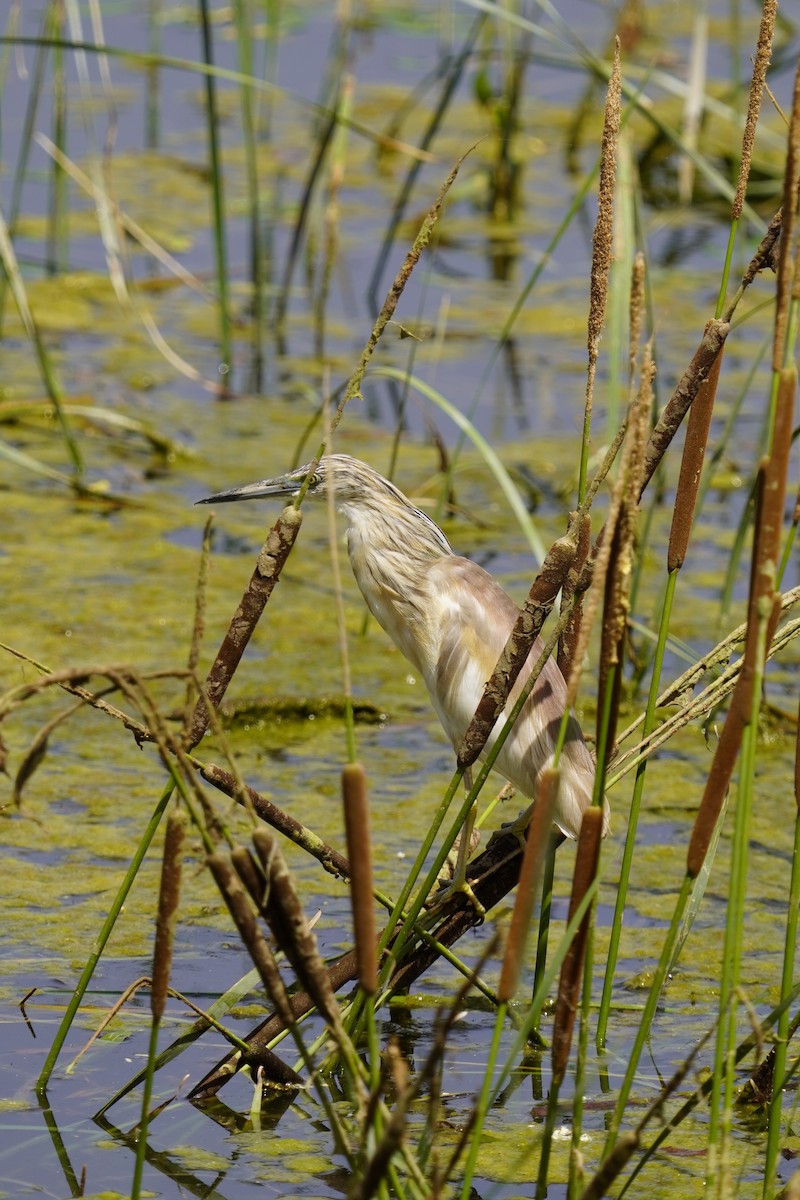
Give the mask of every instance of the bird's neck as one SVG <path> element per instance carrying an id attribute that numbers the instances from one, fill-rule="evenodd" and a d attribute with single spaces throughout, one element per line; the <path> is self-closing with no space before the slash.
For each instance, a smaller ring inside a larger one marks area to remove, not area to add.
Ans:
<path id="1" fill-rule="evenodd" d="M 429 587 L 428 574 L 431 566 L 450 553 L 446 541 L 436 526 L 416 512 L 370 512 L 362 505 L 350 507 L 342 504 L 342 509 L 348 521 L 347 538 L 348 551 L 354 575 L 370 611 L 408 660 L 422 671 L 424 662 L 421 656 L 428 625 Z"/>

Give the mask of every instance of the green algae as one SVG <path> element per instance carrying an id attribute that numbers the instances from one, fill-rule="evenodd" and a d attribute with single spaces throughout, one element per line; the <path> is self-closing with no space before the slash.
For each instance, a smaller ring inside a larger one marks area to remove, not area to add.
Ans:
<path id="1" fill-rule="evenodd" d="M 52 666 L 129 662 L 141 669 L 183 665 L 187 655 L 202 514 L 189 507 L 195 496 L 279 471 L 292 462 L 317 402 L 323 366 L 299 348 L 280 359 L 279 394 L 217 407 L 186 393 L 131 313 L 120 312 L 104 275 L 87 272 L 30 283 L 31 301 L 42 328 L 55 339 L 58 365 L 76 371 L 69 334 L 80 347 L 79 386 L 102 395 L 110 379 L 172 440 L 192 440 L 198 459 L 160 463 L 146 450 L 85 430 L 93 476 L 136 497 L 138 508 L 114 513 L 87 507 L 12 470 L 4 477 L 3 638 Z M 25 792 L 22 810 L 3 819 L 1 915 L 8 938 L 35 949 L 17 960 L 18 977 L 63 980 L 79 969 L 164 779 L 157 757 L 98 713 L 84 712 L 59 728 Z M 340 847 L 339 773 L 346 751 L 324 516 L 309 511 L 298 547 L 229 692 L 227 729 L 246 779 Z M 451 773 L 453 759 L 420 683 L 374 623 L 364 624 L 363 602 L 346 573 L 346 619 L 355 671 L 358 749 L 370 776 L 378 884 L 394 891 Z M 650 768 L 617 989 L 640 987 L 658 951 L 685 865 L 685 851 L 709 756 L 701 730 L 684 732 Z M 779 725 L 760 760 L 744 985 L 755 1002 L 773 1003 L 791 835 L 791 744 Z M 561 429 L 562 410 L 579 411 L 584 371 L 585 286 L 559 259 L 558 278 L 541 281 L 514 329 L 526 352 L 542 425 Z M 124 153 L 113 158 L 113 186 L 123 206 L 175 253 L 190 253 L 207 234 L 206 173 L 177 155 Z M 666 1047 L 658 1067 L 664 1072 L 713 1018 L 729 852 L 724 834 L 703 914 L 665 991 L 655 1035 Z M 445 520 L 448 537 L 468 554 L 496 556 L 515 597 L 524 594 L 534 568 L 481 464 L 473 459 L 455 478 L 459 516 Z M 275 507 L 230 507 L 217 514 L 202 665 L 207 667 L 238 599 Z M 549 233 L 564 196 L 546 185 L 572 117 L 569 107 L 535 102 L 524 109 L 529 211 L 490 235 L 514 251 Z M 723 527 L 727 497 L 709 498 L 697 528 L 702 547 L 679 589 L 680 634 L 702 646 L 716 623 L 719 565 L 734 535 Z M 426 369 L 458 367 L 475 342 L 500 332 L 514 294 L 508 286 L 480 279 L 455 292 L 443 340 L 417 350 Z M 661 362 L 688 360 L 706 317 L 708 279 L 701 270 L 665 271 L 651 270 Z M 213 378 L 216 319 L 212 305 L 151 274 L 136 284 L 174 348 Z M 547 538 L 560 533 L 575 491 L 575 442 L 539 430 L 504 447 L 504 457 L 533 467 Z M 254 1163 L 256 1177 L 291 1188 L 331 1169 L 327 1139 L 307 1121 L 299 1139 L 247 1132 L 232 1139 Z M 511 1106 L 492 1114 L 478 1170 L 529 1195 L 538 1153 L 542 1107 L 532 1106 L 533 1122 L 510 1120 Z M 149 958 L 159 846 L 147 859 L 110 946 L 112 961 L 136 967 Z M 286 849 L 309 909 L 322 906 L 321 932 L 328 950 L 349 948 L 345 889 L 294 848 Z M 657 1195 L 699 1196 L 706 1130 L 700 1119 L 686 1124 L 658 1156 Z M 214 934 L 219 948 L 236 952 L 227 916 L 201 869 L 201 847 L 193 846 L 183 903 L 183 927 Z M 482 212 L 488 154 L 473 156 L 479 173 L 455 192 L 442 231 L 445 250 L 482 241 L 490 228 Z M 374 180 L 373 146 L 355 139 L 348 157 L 350 204 L 341 247 L 355 249 L 377 205 L 359 193 Z M 6 727 L 14 765 L 43 721 L 72 701 L 53 692 L 19 710 Z M 397 475 L 400 485 L 436 506 L 435 454 L 404 443 Z M 349 412 L 338 446 L 382 466 L 389 461 L 389 440 Z M 336 314 L 326 324 L 331 369 L 346 375 L 364 331 Z M 486 131 L 484 116 L 466 103 L 436 146 L 443 162 Z M 612 795 L 615 835 L 604 847 L 604 903 L 613 892 L 625 822 L 627 779 Z M 258 148 L 267 204 L 273 205 L 272 184 L 302 181 L 307 163 Z M 471 1067 L 446 1115 L 456 1126 L 480 1077 L 485 1029 L 468 1028 Z M 404 91 L 358 85 L 358 116 L 380 125 Z M 39 427 L 18 431 L 26 446 L 55 467 L 64 463 L 52 420 L 43 414 Z M 244 213 L 244 154 L 236 147 L 225 149 L 228 217 Z M 192 1170 L 225 1171 L 230 1159 L 184 1142 L 173 1150 Z M 26 360 L 3 383 L 3 395 L 39 396 L 42 386 Z M 286 105 L 278 112 L 278 143 L 300 144 L 309 134 Z M 795 697 L 796 650 L 770 675 L 780 697 Z M 703 146 L 726 157 L 735 138 L 715 119 L 705 125 Z M 620 1000 L 614 1067 L 624 1055 L 637 1008 Z M 167 681 L 152 686 L 165 713 L 179 715 L 184 685 Z M 239 347 L 249 332 L 250 285 L 234 286 Z M 0 690 L 37 676 L 29 665 L 1 659 Z M 681 36 L 690 32 L 689 14 L 655 6 L 650 16 Z M 557 901 L 565 905 L 575 855 L 569 846 L 558 856 Z M 70 215 L 73 239 L 95 237 L 95 215 L 86 208 Z M 418 31 L 428 13 L 383 9 L 378 17 Z M 739 489 L 736 437 L 733 458 L 714 481 L 718 492 Z M 453 991 L 454 973 L 437 965 L 425 982 L 443 998 Z M 594 1115 L 584 1153 L 591 1164 L 602 1143 L 602 1115 Z M 553 1178 L 566 1177 L 566 1142 L 560 1136 L 553 1153 Z M 293 312 L 287 328 L 301 348 L 311 321 Z M 640 1095 L 651 1100 L 660 1082 L 648 1068 L 641 1072 Z M 376 191 L 387 210 L 397 188 L 389 170 Z M 664 545 L 669 505 L 654 519 L 653 546 Z M 45 222 L 28 219 L 19 232 L 43 243 Z M 419 105 L 403 134 L 416 137 L 428 116 Z M 135 1034 L 139 1009 L 117 1022 L 121 1035 Z M 248 841 L 248 822 L 238 813 L 230 820 L 237 839 Z M 608 940 L 602 918 L 597 931 L 597 963 L 602 963 Z M 200 746 L 201 756 L 220 759 L 221 749 L 210 736 Z M 593 106 L 583 137 L 599 134 L 599 106 Z M 194 951 L 185 950 L 175 959 L 178 982 Z M 672 228 L 689 227 L 690 214 L 671 211 Z M 398 362 L 401 344 L 386 345 L 381 353 Z M 429 281 L 451 288 L 449 275 L 431 272 Z M 277 219 L 293 222 L 295 207 L 285 203 Z M 642 592 L 652 605 L 659 588 L 649 580 Z M 464 946 L 468 956 L 481 944 L 478 934 Z M 255 1003 L 238 1014 L 259 1019 Z M 761 1193 L 744 1179 L 741 1195 Z M 728 387 L 740 376 L 726 363 Z M 6 332 L 20 334 L 12 313 Z M 747 1171 L 743 1149 L 734 1169 Z M 146 260 L 133 250 L 136 272 Z"/>

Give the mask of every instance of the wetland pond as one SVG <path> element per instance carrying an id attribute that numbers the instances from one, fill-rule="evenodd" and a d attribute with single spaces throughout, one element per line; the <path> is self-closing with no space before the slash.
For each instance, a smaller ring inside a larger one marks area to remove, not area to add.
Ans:
<path id="1" fill-rule="evenodd" d="M 335 449 L 370 461 L 441 523 L 455 549 L 488 568 L 521 604 L 538 566 L 537 549 L 561 535 L 576 498 L 586 371 L 586 326 L 596 188 L 591 182 L 601 137 L 605 84 L 591 66 L 608 58 L 617 10 L 576 1 L 503 23 L 490 5 L 358 5 L 349 25 L 330 3 L 211 10 L 216 77 L 202 70 L 200 9 L 100 3 L 107 57 L 79 50 L 100 38 L 87 13 L 37 47 L 47 6 L 13 5 L 2 49 L 3 160 L 0 199 L 29 301 L 83 461 L 83 492 L 70 487 L 70 454 L 25 320 L 4 294 L 0 391 L 2 643 L 0 674 L 3 696 L 51 671 L 94 668 L 126 663 L 140 673 L 183 670 L 189 657 L 205 511 L 192 505 L 207 494 L 281 472 L 312 457 L 322 434 L 320 400 L 351 375 L 393 277 L 449 170 L 468 149 L 431 249 L 423 255 L 335 436 Z M 89 1037 L 132 982 L 150 974 L 162 838 L 158 833 L 139 870 L 42 1097 L 35 1085 L 71 995 L 165 784 L 160 756 L 102 713 L 75 702 L 51 687 L 7 714 L 2 853 L 0 1197 L 129 1195 L 141 1101 L 138 1088 L 96 1121 L 92 1115 L 143 1066 L 149 1041 L 149 993 L 137 991 L 77 1060 Z M 591 463 L 598 464 L 628 402 L 624 336 L 633 250 L 647 253 L 649 319 L 658 346 L 657 406 L 666 402 L 713 314 L 729 230 L 729 191 L 759 14 L 710 2 L 707 95 L 688 201 L 682 157 L 640 110 L 630 110 L 618 154 L 618 239 L 595 402 Z M 297 545 L 227 694 L 225 732 L 242 778 L 335 847 L 344 847 L 339 777 L 347 752 L 336 608 L 325 513 L 309 506 Z M 185 1094 L 227 1051 L 213 1030 L 156 1074 L 154 1104 L 176 1096 L 149 1124 L 143 1196 L 347 1196 L 350 1177 L 312 1090 L 252 1113 L 253 1085 L 240 1075 L 205 1109 L 189 1104 Z M 727 348 L 702 494 L 663 668 L 666 685 L 745 617 L 749 565 L 737 547 L 754 467 L 763 451 L 774 283 L 757 280 Z M 686 850 L 724 710 L 707 726 L 691 721 L 649 761 L 604 1051 L 587 1051 L 581 1150 L 594 1170 L 686 866 Z M 356 713 L 356 750 L 369 778 L 375 885 L 394 897 L 453 773 L 453 754 L 421 682 L 366 611 L 342 552 L 342 583 Z M 740 1034 L 779 1001 L 793 848 L 798 643 L 791 642 L 769 667 L 755 776 L 740 987 Z M 728 818 L 695 920 L 664 990 L 628 1106 L 632 1124 L 716 1021 L 733 839 Z M 526 1057 L 486 1116 L 471 1195 L 489 1200 L 534 1195 L 550 1078 L 549 1052 Z M 172 970 L 172 985 L 203 1009 L 253 968 L 208 872 L 200 839 L 190 839 Z M 692 48 L 697 46 L 695 5 L 645 3 L 622 69 L 631 87 L 645 90 L 665 127 L 680 127 Z M 278 507 L 264 502 L 220 508 L 212 526 L 200 674 L 209 669 Z M 680 454 L 673 454 L 646 505 L 631 636 L 644 669 L 624 682 L 620 728 L 643 710 Z M 441 1071 L 436 1153 L 445 1162 L 482 1086 L 496 1018 L 487 1002 L 470 994 L 450 1032 Z M 377 1019 L 380 1044 L 393 1037 L 413 1071 L 436 1039 L 436 1016 L 458 987 L 458 974 L 442 959 Z M 628 1194 L 704 1197 L 708 1112 L 702 1105 L 667 1140 Z M 353 945 L 348 888 L 290 842 L 281 843 L 326 959 Z M 740 276 L 780 200 L 786 130 L 770 110 L 760 124 L 746 234 L 733 255 Z M 604 843 L 594 933 L 593 1000 L 603 985 L 633 774 L 609 790 L 613 836 Z M 740 1197 L 761 1196 L 765 1131 L 750 1110 L 733 1112 L 728 1169 Z M 222 328 L 205 87 L 215 77 L 230 329 Z M 795 17 L 783 19 L 770 84 L 787 109 L 800 39 Z M 114 237 L 99 233 L 107 208 L 86 188 L 103 178 L 124 218 L 124 287 L 114 284 Z M 271 1009 L 254 978 L 226 1020 L 241 1037 Z M 514 903 L 510 895 L 456 949 L 474 965 Z M 552 1139 L 549 1197 L 567 1196 L 569 1116 Z M 175 729 L 186 702 L 186 680 L 153 678 L 148 687 Z M 552 920 L 564 929 L 575 853 L 570 843 L 558 853 Z M 498 201 L 498 146 L 509 79 L 518 108 L 504 160 L 514 182 Z M 263 314 L 252 299 L 252 170 L 257 174 Z M 587 731 L 595 728 L 596 648 L 591 648 L 577 711 Z M 267 81 L 252 92 L 255 155 L 244 153 L 241 76 Z M 192 1025 L 195 1013 L 170 1000 L 159 1037 L 164 1047 Z M 489 454 L 501 459 L 534 529 L 513 515 Z M 771 1193 L 790 1177 L 800 1141 L 787 1132 Z M 676 1101 L 693 1092 L 711 1058 L 705 1048 L 690 1068 Z M 14 778 L 46 723 L 52 723 L 29 779 Z M 485 833 L 518 813 L 516 798 L 494 811 Z M 324 140 L 332 95 L 347 118 Z M 241 9 L 252 19 L 247 58 L 234 14 Z M 782 576 L 785 592 L 800 584 L 796 551 Z M 207 736 L 200 757 L 222 762 L 220 739 Z M 250 837 L 245 816 L 224 810 L 236 837 Z M 409 1137 L 427 1112 L 421 1097 L 408 1113 Z M 480 969 L 493 987 L 500 969 L 496 953 Z M 52 139 L 61 145 L 70 169 L 54 171 Z M 411 164 L 418 164 L 407 203 L 398 203 Z M 521 990 L 531 987 L 534 946 L 530 945 Z M 142 245 L 141 229 L 163 249 L 157 256 Z M 560 1096 L 571 1114 L 570 1075 Z M 176 278 L 170 254 L 191 276 Z"/>

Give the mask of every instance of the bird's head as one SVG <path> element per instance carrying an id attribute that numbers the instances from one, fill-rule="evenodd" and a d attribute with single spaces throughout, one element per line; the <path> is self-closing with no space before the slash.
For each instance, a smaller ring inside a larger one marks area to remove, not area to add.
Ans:
<path id="1" fill-rule="evenodd" d="M 344 454 L 330 454 L 322 457 L 316 465 L 308 463 L 284 475 L 259 481 L 214 494 L 195 502 L 200 504 L 233 502 L 273 497 L 294 498 L 299 495 L 304 482 L 308 480 L 305 496 L 308 500 L 324 499 L 331 489 L 338 507 L 376 506 L 385 513 L 407 510 L 418 516 L 423 516 L 396 486 L 363 461 Z"/>
<path id="2" fill-rule="evenodd" d="M 408 554 L 413 554 L 415 548 L 427 556 L 439 556 L 452 553 L 444 534 L 432 520 L 413 505 L 396 486 L 362 461 L 343 454 L 323 456 L 316 466 L 307 464 L 285 475 L 252 483 L 204 498 L 196 503 L 222 503 L 273 497 L 293 498 L 299 495 L 304 481 L 310 476 L 305 495 L 306 499 L 324 499 L 332 488 L 335 504 L 346 516 L 351 530 L 358 525 L 364 536 L 376 544 L 392 542 Z"/>
<path id="3" fill-rule="evenodd" d="M 343 454 L 323 456 L 316 465 L 306 464 L 284 475 L 259 481 L 221 492 L 197 501 L 197 503 L 221 503 L 273 497 L 295 498 L 300 492 L 304 481 L 308 479 L 306 494 L 307 499 L 323 498 L 332 487 L 337 504 L 353 504 L 375 502 L 386 496 L 401 496 L 397 489 L 364 462 Z"/>

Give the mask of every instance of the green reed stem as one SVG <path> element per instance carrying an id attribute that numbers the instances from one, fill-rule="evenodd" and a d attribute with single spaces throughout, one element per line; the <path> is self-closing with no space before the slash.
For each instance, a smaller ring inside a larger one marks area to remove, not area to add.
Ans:
<path id="1" fill-rule="evenodd" d="M 492 1082 L 498 1058 L 500 1043 L 508 1007 L 506 1002 L 502 1000 L 497 1010 L 492 1039 L 486 1060 L 482 1067 L 485 1072 L 483 1085 L 474 1112 L 474 1123 L 470 1132 L 469 1147 L 460 1196 L 462 1200 L 468 1200 L 473 1193 L 472 1185 L 477 1159 L 481 1144 L 483 1127 L 490 1106 L 492 1093 Z"/>
<path id="2" fill-rule="evenodd" d="M 378 959 L 384 953 L 399 921 L 402 917 L 405 929 L 409 916 L 405 907 L 421 872 L 428 854 L 463 777 L 463 769 L 456 771 L 441 801 L 415 859 L 392 909 L 377 948 Z M 346 1027 L 352 1037 L 356 1037 L 357 1022 L 360 1018 L 363 995 L 359 994 L 353 1003 Z M 391 973 L 397 950 L 394 946 L 392 956 L 388 957 L 379 974 L 379 988 L 384 988 Z M 424 904 L 424 894 L 417 909 L 417 915 Z M 446 851 L 442 858 L 442 863 L 446 855 Z"/>
<path id="3" fill-rule="evenodd" d="M 721 318 L 725 306 L 725 302 L 730 276 L 736 237 L 740 221 L 735 217 L 731 222 L 722 274 L 715 313 L 717 319 Z"/>
<path id="4" fill-rule="evenodd" d="M 229 375 L 232 365 L 232 349 L 228 281 L 227 246 L 225 228 L 223 172 L 219 142 L 219 127 L 216 91 L 216 78 L 210 68 L 205 75 L 206 115 L 211 178 L 212 206 L 219 306 L 219 345 L 220 361 L 218 369 L 225 385 L 230 384 Z M 209 0 L 199 0 L 204 62 L 208 68 L 213 67 L 213 44 L 209 6 Z"/>
<path id="5" fill-rule="evenodd" d="M 161 49 L 161 32 L 158 18 L 161 6 L 161 0 L 148 0 L 147 17 L 148 30 L 147 37 L 148 52 L 153 58 L 146 71 L 147 84 L 145 102 L 145 143 L 148 150 L 154 150 L 158 148 L 160 133 L 159 119 L 160 115 L 159 67 L 156 59 Z"/>
<path id="6" fill-rule="evenodd" d="M 154 1017 L 151 1024 L 147 1060 L 147 1065 L 143 1088 L 141 1116 L 136 1135 L 136 1152 L 133 1178 L 131 1188 L 131 1200 L 140 1200 L 143 1171 L 146 1156 L 150 1106 L 152 1097 L 152 1089 L 157 1052 L 158 1034 L 160 1022 Z"/>
<path id="7" fill-rule="evenodd" d="M 576 1056 L 572 1116 L 572 1131 L 568 1186 L 568 1197 L 572 1200 L 576 1197 L 583 1181 L 580 1148 L 584 1107 L 584 1095 L 588 1050 L 589 1022 L 592 997 L 595 931 L 594 908 L 593 904 L 587 937 L 579 1031 Z"/>
<path id="8" fill-rule="evenodd" d="M 532 989 L 532 1000 L 541 990 L 546 970 L 554 885 L 556 854 L 560 840 L 551 834 L 543 869 L 535 967 Z M 538 1024 L 534 1031 L 539 1035 Z"/>
<path id="9" fill-rule="evenodd" d="M 68 179 L 65 171 L 55 159 L 52 164 L 50 183 L 46 245 L 46 269 L 51 276 L 67 268 Z M 62 27 L 64 21 L 63 0 L 50 0 L 48 36 L 53 38 L 53 142 L 63 154 L 66 150 L 67 98 L 64 50 L 60 40 L 65 32 Z"/>
<path id="10" fill-rule="evenodd" d="M 652 1023 L 669 966 L 673 957 L 673 948 L 679 934 L 682 918 L 691 889 L 692 880 L 687 873 L 684 877 L 676 902 L 669 929 L 666 936 L 637 1031 L 633 1046 L 629 1054 L 625 1073 L 611 1120 L 603 1154 L 604 1159 L 612 1151 L 629 1098 L 641 1054 L 649 1037 Z"/>
<path id="11" fill-rule="evenodd" d="M 40 43 L 35 48 L 28 99 L 20 141 L 19 155 L 14 170 L 11 194 L 8 210 L 8 220 L 9 236 L 13 237 L 17 219 L 19 215 L 29 155 L 33 146 L 39 100 L 42 94 L 46 61 L 49 46 L 45 43 Z M 5 314 L 8 280 L 5 274 L 0 274 L 0 336 Z M 50 18 L 49 13 L 45 11 L 42 24 L 42 36 L 47 37 Z"/>
<path id="12" fill-rule="evenodd" d="M 29 304 L 25 287 L 7 225 L 0 210 L 0 265 L 10 286 L 25 331 L 32 344 L 44 386 L 55 411 L 65 445 L 73 466 L 73 487 L 80 489 L 80 478 L 84 468 L 81 451 L 65 412 L 61 390 L 51 363 L 50 358 Z"/>
<path id="13" fill-rule="evenodd" d="M 535 1192 L 535 1200 L 546 1200 L 548 1193 L 548 1180 L 550 1155 L 555 1133 L 556 1124 L 559 1117 L 559 1098 L 562 1078 L 553 1078 L 550 1086 L 544 1126 L 542 1131 L 541 1144 L 541 1152 Z"/>
<path id="14" fill-rule="evenodd" d="M 260 392 L 263 387 L 263 351 L 265 332 L 265 260 L 258 167 L 258 132 L 253 91 L 249 85 L 243 84 L 239 89 L 244 145 L 249 237 L 251 285 L 251 363 L 247 391 Z M 249 23 L 254 15 L 249 0 L 235 0 L 234 9 L 240 70 L 243 76 L 251 77 L 253 73 L 253 33 Z"/>
<path id="15" fill-rule="evenodd" d="M 174 791 L 175 783 L 171 778 L 166 784 L 140 840 L 130 865 L 113 901 L 91 953 L 85 965 L 67 1008 L 36 1084 L 36 1090 L 39 1097 L 44 1094 L 59 1054 L 84 995 L 116 922 Z"/>
<path id="16" fill-rule="evenodd" d="M 735 1080 L 736 1051 L 737 999 L 741 966 L 745 910 L 750 823 L 752 809 L 757 742 L 758 716 L 761 703 L 768 619 L 765 612 L 760 612 L 756 628 L 757 648 L 754 663 L 750 714 L 742 739 L 733 839 L 731 867 L 719 1000 L 719 1021 L 717 1031 L 710 1110 L 706 1183 L 708 1196 L 724 1195 L 729 1174 L 729 1151 Z"/>
<path id="17" fill-rule="evenodd" d="M 615 905 L 611 928 L 607 962 L 600 1004 L 596 1040 L 599 1049 L 605 1046 L 612 996 L 614 974 L 619 953 L 623 919 L 629 883 L 648 759 L 643 759 L 637 767 Z M 655 726 L 657 701 L 677 579 L 679 573 L 677 569 L 668 575 L 666 589 L 663 602 L 656 649 L 642 734 L 642 738 L 647 738 Z"/>
<path id="18" fill-rule="evenodd" d="M 776 1184 L 775 1176 L 781 1136 L 782 1102 L 785 1083 L 789 1033 L 789 1010 L 787 1004 L 778 1019 L 772 1080 L 772 1094 L 770 1099 L 767 1138 L 764 1166 L 763 1200 L 767 1200 L 773 1195 Z M 786 929 L 780 999 L 782 1005 L 791 994 L 795 971 L 798 924 L 798 914 L 800 910 L 800 808 L 796 805 L 800 797 L 795 796 L 796 806 L 791 877 L 787 906 Z"/>

